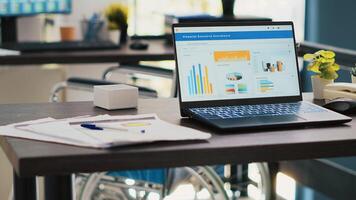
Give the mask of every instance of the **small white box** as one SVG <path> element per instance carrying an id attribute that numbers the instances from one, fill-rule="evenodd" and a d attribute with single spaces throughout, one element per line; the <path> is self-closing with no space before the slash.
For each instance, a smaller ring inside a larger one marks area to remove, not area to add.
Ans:
<path id="1" fill-rule="evenodd" d="M 136 87 L 131 86 L 123 84 L 115 84 L 117 85 L 112 85 L 94 86 L 94 105 L 108 110 L 119 109 L 131 108 L 135 108 L 137 107 L 138 95 L 138 88 Z"/>

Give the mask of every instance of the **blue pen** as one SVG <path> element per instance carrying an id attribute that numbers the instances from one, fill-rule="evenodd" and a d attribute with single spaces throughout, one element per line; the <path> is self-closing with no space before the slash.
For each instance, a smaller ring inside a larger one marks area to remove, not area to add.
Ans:
<path id="1" fill-rule="evenodd" d="M 104 126 L 106 125 L 97 126 L 96 124 L 86 123 L 85 123 L 80 125 L 81 127 L 86 128 L 92 130 L 101 130 L 101 131 L 105 129 L 109 129 L 123 131 L 130 131 L 127 129 L 118 127 Z M 141 130 L 140 131 L 141 134 L 145 134 L 147 130 L 143 129 Z"/>
<path id="2" fill-rule="evenodd" d="M 86 128 L 92 130 L 105 130 L 103 128 L 99 127 L 98 127 L 94 124 L 81 124 L 80 126 L 84 128 Z"/>
<path id="3" fill-rule="evenodd" d="M 117 127 L 106 126 L 104 125 L 98 126 L 95 124 L 88 123 L 84 123 L 84 124 L 79 125 L 84 128 L 86 128 L 92 130 L 100 130 L 109 129 L 123 131 L 129 131 L 128 129 Z"/>

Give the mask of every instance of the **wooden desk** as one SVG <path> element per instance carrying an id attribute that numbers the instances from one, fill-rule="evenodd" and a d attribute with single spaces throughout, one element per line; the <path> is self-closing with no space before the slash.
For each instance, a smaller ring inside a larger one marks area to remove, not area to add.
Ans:
<path id="1" fill-rule="evenodd" d="M 91 115 L 107 113 L 114 115 L 144 113 L 151 113 L 156 112 L 160 118 L 175 124 L 192 127 L 201 130 L 210 132 L 214 135 L 209 141 L 201 142 L 184 142 L 158 143 L 117 148 L 105 150 L 83 148 L 14 138 L 0 137 L 0 144 L 14 168 L 15 188 L 16 199 L 33 199 L 35 188 L 35 176 L 45 176 L 49 177 L 61 186 L 51 191 L 52 195 L 57 195 L 57 199 L 64 199 L 63 195 L 68 189 L 64 183 L 70 182 L 69 174 L 80 172 L 95 172 L 99 171 L 133 169 L 203 165 L 234 163 L 243 163 L 269 161 L 276 161 L 319 158 L 325 157 L 348 156 L 356 155 L 356 120 L 342 126 L 275 130 L 268 130 L 261 132 L 240 132 L 236 134 L 220 135 L 191 120 L 181 119 L 179 115 L 177 99 L 157 99 L 155 100 L 139 100 L 139 109 L 108 112 L 92 106 L 92 102 L 30 104 L 24 105 L 0 105 L 0 124 L 6 124 L 51 116 L 57 118 L 72 117 L 80 115 Z"/>
<path id="2" fill-rule="evenodd" d="M 20 55 L 16 56 L 0 56 L 0 65 L 21 65 L 44 64 L 49 64 L 54 63 L 58 64 L 71 63 L 103 63 L 128 62 L 149 61 L 170 60 L 174 60 L 174 54 L 173 47 L 166 44 L 163 40 L 156 39 L 154 40 L 147 40 L 149 47 L 147 50 L 133 50 L 128 47 L 130 43 L 123 45 L 120 49 L 114 50 L 96 50 L 82 51 L 48 52 L 28 53 L 24 53 Z"/>

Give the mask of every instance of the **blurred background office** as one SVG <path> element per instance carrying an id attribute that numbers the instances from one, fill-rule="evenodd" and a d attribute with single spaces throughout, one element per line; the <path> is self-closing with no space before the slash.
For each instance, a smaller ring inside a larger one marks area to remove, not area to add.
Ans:
<path id="1" fill-rule="evenodd" d="M 166 20 L 183 16 L 203 16 L 218 17 L 223 14 L 222 2 L 218 0 L 83 0 L 38 0 L 39 6 L 31 9 L 44 9 L 44 3 L 53 3 L 53 12 L 34 14 L 30 10 L 26 13 L 25 7 L 18 7 L 10 8 L 7 3 L 12 2 L 28 3 L 30 0 L 0 0 L 0 12 L 2 44 L 9 43 L 36 42 L 57 42 L 63 40 L 63 28 L 68 27 L 72 30 L 69 40 L 82 41 L 87 35 L 82 23 L 91 19 L 97 14 L 100 20 L 105 20 L 105 12 L 110 5 L 119 3 L 128 7 L 127 31 L 128 37 L 141 37 L 143 43 L 150 38 L 156 37 L 166 39 L 165 34 L 169 33 L 169 27 Z M 270 19 L 277 21 L 285 20 L 295 22 L 296 42 L 310 41 L 356 50 L 356 28 L 354 20 L 356 16 L 356 2 L 352 0 L 339 1 L 335 0 L 236 0 L 231 9 L 235 17 L 243 19 L 249 18 Z M 0 62 L 0 103 L 26 103 L 47 102 L 55 85 L 64 81 L 71 77 L 78 77 L 94 79 L 102 79 L 103 72 L 114 66 L 118 66 L 118 62 L 106 63 L 97 62 L 81 64 L 58 64 L 49 62 L 45 64 L 8 65 Z M 144 73 L 112 73 L 108 80 L 148 87 L 157 91 L 158 97 L 171 97 L 175 79 Z M 281 199 L 300 199 L 311 200 L 318 199 L 325 200 L 333 198 L 327 194 L 298 183 L 294 179 L 283 174 L 279 174 L 278 179 L 277 192 Z M 11 169 L 9 163 L 0 151 L 0 199 L 7 199 L 11 184 Z M 86 101 L 92 99 L 92 92 L 68 89 L 60 94 L 60 100 L 65 101 Z M 174 61 L 170 60 L 148 61 L 138 63 L 174 71 Z M 354 171 L 355 158 L 339 158 L 331 161 Z M 309 72 L 302 68 L 303 82 L 303 91 L 311 91 Z M 349 71 L 343 70 L 338 81 L 350 81 Z M 100 36 L 106 39 L 110 38 L 106 22 Z"/>
<path id="2" fill-rule="evenodd" d="M 143 36 L 162 35 L 167 32 L 167 27 L 164 20 L 170 15 L 176 16 L 193 15 L 203 15 L 220 16 L 222 13 L 222 5 L 220 0 L 201 0 L 197 1 L 187 0 L 172 0 L 168 1 L 162 0 L 143 1 L 145 0 L 127 1 L 113 0 L 93 1 L 77 0 L 71 2 L 71 9 L 61 14 L 51 14 L 31 15 L 25 14 L 15 15 L 16 24 L 17 34 L 16 41 L 20 42 L 33 41 L 45 41 L 52 42 L 61 40 L 60 27 L 74 27 L 74 40 L 82 40 L 83 36 L 81 22 L 85 19 L 90 19 L 96 13 L 103 15 L 108 6 L 113 3 L 122 3 L 128 6 L 128 36 L 136 35 Z M 7 85 L 4 90 L 8 91 L 7 99 L 1 99 L 0 102 L 5 103 L 26 102 L 47 101 L 48 93 L 54 83 L 61 79 L 74 76 L 98 78 L 108 67 L 116 65 L 117 63 L 108 64 L 92 63 L 94 64 L 76 65 L 71 64 L 61 65 L 41 65 L 42 69 L 53 76 L 52 81 L 46 84 L 40 82 L 45 77 L 41 75 L 37 78 L 30 79 L 29 76 L 22 77 L 19 72 L 10 78 L 15 85 L 1 84 L 2 86 Z M 292 20 L 296 23 L 297 41 L 303 41 L 304 37 L 304 22 L 305 2 L 301 0 L 295 1 L 285 1 L 275 0 L 271 1 L 257 0 L 250 1 L 240 0 L 235 3 L 233 10 L 237 16 L 250 17 L 254 16 L 271 18 L 275 20 Z M 152 81 L 148 84 L 158 90 L 159 96 L 167 97 L 171 93 L 167 91 L 170 87 L 169 81 L 160 79 L 159 82 Z M 25 74 L 34 73 L 39 70 L 38 65 L 32 67 L 27 64 L 26 68 L 4 68 L 7 66 L 2 66 L 2 74 L 9 73 L 15 70 L 23 71 L 27 70 Z M 73 96 L 69 90 L 66 96 L 67 100 L 80 100 L 82 96 L 77 92 Z M 163 62 L 162 67 L 174 69 L 174 62 Z M 19 81 L 14 80 L 30 80 L 37 80 L 33 83 L 16 85 Z M 8 87 L 16 87 L 19 92 L 10 96 L 12 90 Z M 29 90 L 28 85 L 35 86 Z M 162 85 L 162 81 L 168 83 Z M 2 29 L 9 29 L 9 27 L 5 27 Z M 26 91 L 31 91 L 24 95 Z M 35 87 L 37 83 L 39 87 Z M 86 95 L 83 99 L 87 99 Z M 38 90 L 38 95 L 35 90 Z M 49 87 L 42 87 L 45 85 Z"/>

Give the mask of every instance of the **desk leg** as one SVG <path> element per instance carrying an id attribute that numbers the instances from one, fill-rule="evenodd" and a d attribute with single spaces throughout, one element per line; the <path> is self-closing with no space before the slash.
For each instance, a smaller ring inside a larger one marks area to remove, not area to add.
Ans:
<path id="1" fill-rule="evenodd" d="M 74 187 L 74 175 L 64 175 L 60 176 L 46 176 L 45 179 L 45 199 L 48 200 L 75 200 L 75 191 L 73 187 Z"/>
<path id="2" fill-rule="evenodd" d="M 26 178 L 19 177 L 15 171 L 13 173 L 13 182 L 14 196 L 14 200 L 37 200 L 38 198 L 37 186 L 36 177 Z"/>
<path id="3" fill-rule="evenodd" d="M 278 196 L 276 192 L 277 180 L 277 174 L 279 171 L 279 164 L 276 162 L 270 162 L 272 163 L 268 163 L 269 170 L 271 179 L 271 187 L 272 185 L 271 189 L 272 189 L 271 195 L 271 199 L 277 199 Z"/>

